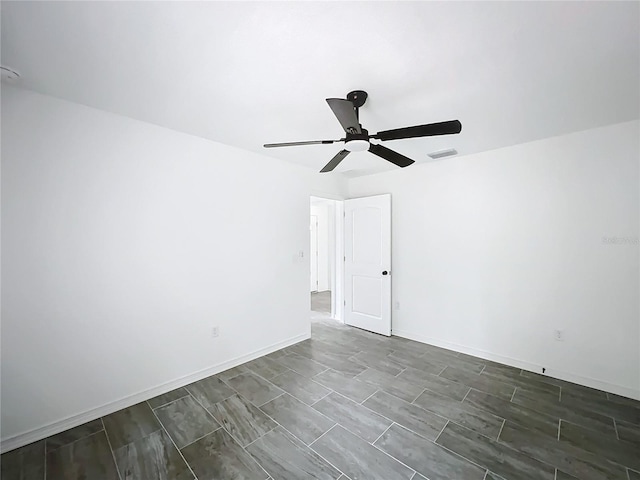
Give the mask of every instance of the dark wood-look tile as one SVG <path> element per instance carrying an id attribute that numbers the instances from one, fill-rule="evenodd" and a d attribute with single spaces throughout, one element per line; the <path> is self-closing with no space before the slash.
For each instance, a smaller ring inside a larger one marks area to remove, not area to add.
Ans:
<path id="1" fill-rule="evenodd" d="M 249 371 L 244 365 L 240 365 L 224 371 L 215 376 L 224 382 L 242 373 L 245 373 Z"/>
<path id="2" fill-rule="evenodd" d="M 8 480 L 44 480 L 45 464 L 45 441 L 43 440 L 13 450 L 3 454 L 0 458 L 0 478 Z"/>
<path id="3" fill-rule="evenodd" d="M 554 480 L 555 468 L 550 466 L 475 432 L 450 422 L 435 442 L 483 467 L 509 480 Z"/>
<path id="4" fill-rule="evenodd" d="M 289 369 L 277 361 L 273 359 L 265 357 L 261 357 L 242 365 L 265 379 L 271 379 L 271 378 L 284 373 L 289 370 Z"/>
<path id="5" fill-rule="evenodd" d="M 235 395 L 215 405 L 211 412 L 220 424 L 243 446 L 247 445 L 263 435 L 277 426 L 275 422 L 267 416 L 259 409 L 238 395 Z"/>
<path id="6" fill-rule="evenodd" d="M 175 443 L 178 448 L 182 448 L 196 440 L 212 432 L 220 427 L 219 423 L 199 404 L 190 396 L 179 399 L 156 409 L 155 413 Z"/>
<path id="7" fill-rule="evenodd" d="M 377 388 L 369 384 L 350 377 L 336 371 L 328 370 L 312 378 L 313 380 L 328 388 L 333 390 L 349 398 L 357 403 L 361 403 L 363 401 L 375 392 Z"/>
<path id="8" fill-rule="evenodd" d="M 611 393 L 607 393 L 607 398 L 612 402 L 617 404 L 624 405 L 636 408 L 640 408 L 640 400 L 633 399 L 631 398 L 618 395 Z"/>
<path id="9" fill-rule="evenodd" d="M 261 410 L 305 443 L 310 444 L 335 425 L 334 421 L 288 394 L 285 394 L 262 406 Z"/>
<path id="10" fill-rule="evenodd" d="M 453 479 L 484 480 L 485 470 L 438 445 L 400 426 L 393 424 L 374 445 L 431 480 L 449 480 Z"/>
<path id="11" fill-rule="evenodd" d="M 448 366 L 440 375 L 440 377 L 460 383 L 480 391 L 488 393 L 510 401 L 512 396 L 515 391 L 515 386 L 470 372 L 466 370 L 459 369 L 455 367 Z"/>
<path id="12" fill-rule="evenodd" d="M 458 357 L 444 356 L 440 354 L 428 353 L 420 357 L 425 360 L 441 361 L 445 365 L 454 367 L 472 373 L 480 374 L 485 367 L 485 362 L 477 359 L 473 360 L 468 358 L 466 359 L 462 359 Z"/>
<path id="13" fill-rule="evenodd" d="M 622 422 L 616 422 L 616 426 L 619 438 L 621 440 L 637 444 L 640 449 L 640 427 Z"/>
<path id="14" fill-rule="evenodd" d="M 285 348 L 280 349 L 266 355 L 264 355 L 264 358 L 268 358 L 271 359 L 276 360 L 286 355 Z"/>
<path id="15" fill-rule="evenodd" d="M 560 403 L 560 387 L 557 387 L 557 390 L 553 391 L 545 387 L 540 387 L 537 385 L 525 385 L 519 384 L 516 390 L 521 398 L 528 398 L 535 402 L 542 400 L 551 403 Z"/>
<path id="16" fill-rule="evenodd" d="M 194 477 L 189 468 L 165 431 L 159 430 L 146 437 L 135 441 L 114 451 L 117 466 L 122 480 L 146 479 L 169 480 L 192 480 Z"/>
<path id="17" fill-rule="evenodd" d="M 284 393 L 282 390 L 263 378 L 252 373 L 244 373 L 233 378 L 228 381 L 230 386 L 244 397 L 254 404 L 255 406 L 259 406 L 272 400 L 278 396 Z"/>
<path id="18" fill-rule="evenodd" d="M 370 368 L 376 369 L 376 370 L 387 373 L 394 376 L 402 372 L 405 368 L 404 366 L 383 354 L 372 353 L 369 351 L 364 352 L 360 352 L 352 357 L 355 361 Z"/>
<path id="19" fill-rule="evenodd" d="M 59 448 L 47 454 L 46 463 L 47 479 L 80 480 L 84 479 L 99 480 L 118 480 L 119 478 L 107 437 L 104 430 Z"/>
<path id="20" fill-rule="evenodd" d="M 383 372 L 373 369 L 368 369 L 363 372 L 354 378 L 357 380 L 362 381 L 398 397 L 410 403 L 421 394 L 424 388 L 419 385 Z"/>
<path id="21" fill-rule="evenodd" d="M 343 396 L 336 393 L 332 393 L 314 405 L 313 408 L 342 426 L 351 432 L 359 436 L 369 442 L 373 442 L 377 438 L 391 425 L 392 421 L 362 406 Z"/>
<path id="22" fill-rule="evenodd" d="M 146 436 L 160 429 L 161 426 L 147 402 L 143 402 L 119 411 L 107 416 L 103 417 L 104 425 L 112 448 L 115 450 Z"/>
<path id="23" fill-rule="evenodd" d="M 188 385 L 186 389 L 199 403 L 209 410 L 217 403 L 225 399 L 230 397 L 236 393 L 224 382 L 219 378 L 215 376 L 211 376 Z"/>
<path id="24" fill-rule="evenodd" d="M 270 381 L 277 386 L 308 405 L 312 404 L 329 394 L 332 391 L 308 378 L 290 370 L 282 374 L 272 378 Z"/>
<path id="25" fill-rule="evenodd" d="M 179 388 L 165 394 L 157 396 L 147 401 L 152 409 L 154 409 L 167 404 L 184 397 L 189 396 L 189 392 L 184 388 Z"/>
<path id="26" fill-rule="evenodd" d="M 509 368 L 502 368 L 493 364 L 491 364 L 486 366 L 481 375 L 495 380 L 500 381 L 514 385 L 518 387 L 526 387 L 543 391 L 547 391 L 553 394 L 559 394 L 560 389 L 559 386 L 546 382 L 536 377 L 529 377 L 522 374 L 522 373 Z"/>
<path id="27" fill-rule="evenodd" d="M 628 470 L 628 474 L 629 480 L 640 480 L 640 471 L 636 471 L 629 469 Z"/>
<path id="28" fill-rule="evenodd" d="M 588 398 L 606 398 L 606 393 L 602 391 L 562 380 L 546 375 L 528 371 L 523 369 L 520 377 L 540 383 L 548 384 L 560 387 L 565 391 L 577 395 L 581 395 Z"/>
<path id="29" fill-rule="evenodd" d="M 269 476 L 244 449 L 223 429 L 222 428 L 182 449 L 182 453 L 199 480 L 213 479 L 218 480 L 266 480 Z"/>
<path id="30" fill-rule="evenodd" d="M 310 378 L 328 369 L 329 368 L 306 357 L 293 353 L 278 359 L 278 362 L 290 369 L 306 377 Z"/>
<path id="31" fill-rule="evenodd" d="M 446 368 L 447 364 L 430 358 L 429 359 L 425 359 L 421 356 L 413 356 L 409 353 L 399 351 L 395 351 L 392 353 L 388 354 L 388 358 L 400 364 L 406 368 L 410 368 L 437 376 L 440 372 Z"/>
<path id="32" fill-rule="evenodd" d="M 463 404 L 470 404 L 480 409 L 505 419 L 524 426 L 534 431 L 549 435 L 550 437 L 557 438 L 558 431 L 559 417 L 554 417 L 537 411 L 479 391 L 472 389 L 464 400 Z"/>
<path id="33" fill-rule="evenodd" d="M 487 471 L 487 474 L 485 480 L 507 480 L 494 473 L 489 471 Z"/>
<path id="34" fill-rule="evenodd" d="M 434 440 L 442 430 L 448 421 L 444 418 L 427 411 L 417 406 L 404 401 L 392 395 L 381 391 L 375 394 L 363 403 L 364 406 L 430 440 Z"/>
<path id="35" fill-rule="evenodd" d="M 61 433 L 47 438 L 46 441 L 46 448 L 47 452 L 51 451 L 78 440 L 103 430 L 103 424 L 101 419 L 97 419 L 74 428 L 65 431 Z"/>
<path id="36" fill-rule="evenodd" d="M 428 390 L 451 398 L 461 402 L 466 395 L 470 388 L 468 386 L 419 370 L 412 368 L 408 368 L 397 377 Z"/>
<path id="37" fill-rule="evenodd" d="M 564 387 L 561 396 L 561 403 L 570 407 L 576 407 L 590 410 L 603 415 L 607 415 L 619 420 L 636 425 L 640 425 L 640 409 L 628 405 L 624 405 L 612 402 L 608 398 L 604 397 L 595 398 L 593 397 L 586 397 L 580 394 L 577 395 L 571 392 L 566 392 Z"/>
<path id="38" fill-rule="evenodd" d="M 413 403 L 422 408 L 491 438 L 496 438 L 503 423 L 503 419 L 469 404 L 457 403 L 448 398 L 429 391 L 424 391 Z"/>
<path id="39" fill-rule="evenodd" d="M 568 443 L 558 442 L 557 438 L 537 433 L 523 426 L 507 421 L 500 434 L 499 441 L 538 460 L 554 466 L 565 472 L 583 480 L 625 480 L 626 473 L 624 468 L 618 465 Z"/>
<path id="40" fill-rule="evenodd" d="M 274 479 L 285 480 L 311 479 L 326 480 L 335 480 L 342 474 L 318 455 L 318 454 L 280 427 L 278 427 L 253 443 L 247 449 L 256 459 L 259 463 Z"/>
<path id="41" fill-rule="evenodd" d="M 612 437 L 615 437 L 614 423 L 611 417 L 596 413 L 582 408 L 572 407 L 562 404 L 558 401 L 549 401 L 545 398 L 539 398 L 523 392 L 518 387 L 512 401 L 517 404 L 580 425 L 597 430 Z"/>
<path id="42" fill-rule="evenodd" d="M 352 479 L 363 479 L 408 480 L 413 475 L 413 471 L 360 438 L 338 425 L 312 444 L 312 449 Z"/>
<path id="43" fill-rule="evenodd" d="M 620 440 L 616 441 L 595 431 L 562 420 L 560 430 L 559 442 L 566 442 L 574 446 L 578 447 L 635 470 L 640 470 L 640 457 L 637 445 L 633 443 Z"/>
<path id="44" fill-rule="evenodd" d="M 556 480 L 582 480 L 566 473 L 560 470 L 557 470 L 556 475 Z"/>

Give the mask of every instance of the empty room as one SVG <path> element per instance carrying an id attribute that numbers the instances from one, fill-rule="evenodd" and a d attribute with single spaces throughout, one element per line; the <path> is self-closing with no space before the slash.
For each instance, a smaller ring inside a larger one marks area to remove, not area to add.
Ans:
<path id="1" fill-rule="evenodd" d="M 0 477 L 4 480 L 640 480 L 640 1 L 467 2 L 11 1 L 1 1 L 1 160 Z"/>

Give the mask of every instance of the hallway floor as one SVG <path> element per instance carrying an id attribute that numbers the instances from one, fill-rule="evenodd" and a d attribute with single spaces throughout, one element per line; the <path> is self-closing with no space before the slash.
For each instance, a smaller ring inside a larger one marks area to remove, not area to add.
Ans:
<path id="1" fill-rule="evenodd" d="M 312 324 L 312 338 L 227 371 L 6 454 L 2 455 L 2 480 L 188 480 L 265 479 L 418 480 L 590 480 L 595 479 L 640 480 L 640 402 L 398 337 L 384 337 L 326 320 Z"/>

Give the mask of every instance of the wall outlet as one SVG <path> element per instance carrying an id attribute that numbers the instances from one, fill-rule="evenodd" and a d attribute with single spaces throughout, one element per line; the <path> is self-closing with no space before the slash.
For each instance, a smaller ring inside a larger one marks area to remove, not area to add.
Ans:
<path id="1" fill-rule="evenodd" d="M 554 330 L 554 337 L 556 341 L 564 341 L 565 337 L 564 332 L 565 331 L 557 329 L 559 330 Z"/>
<path id="2" fill-rule="evenodd" d="M 219 335 L 219 327 L 217 326 L 213 326 L 211 332 L 211 337 L 213 338 L 217 338 Z"/>

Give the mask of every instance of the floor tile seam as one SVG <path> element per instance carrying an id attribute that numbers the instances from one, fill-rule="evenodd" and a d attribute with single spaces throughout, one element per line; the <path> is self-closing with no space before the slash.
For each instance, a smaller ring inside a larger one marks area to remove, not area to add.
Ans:
<path id="1" fill-rule="evenodd" d="M 461 454 L 443 445 L 438 443 L 434 439 L 433 443 L 444 450 L 455 456 L 463 459 L 473 465 L 485 470 L 485 477 L 490 470 L 488 467 L 468 458 Z M 455 422 L 452 421 L 450 422 L 457 425 Z M 490 437 L 485 437 L 488 438 Z"/>
<path id="2" fill-rule="evenodd" d="M 251 402 L 250 403 L 255 406 L 255 407 L 260 409 L 260 408 L 268 403 L 277 399 L 281 397 L 286 394 L 288 394 L 292 396 L 298 400 L 301 401 L 303 400 L 299 399 L 292 394 L 286 391 L 283 391 L 282 393 L 271 399 L 266 401 L 259 405 L 256 405 Z"/>
<path id="3" fill-rule="evenodd" d="M 45 459 L 48 454 L 73 444 L 77 442 L 88 438 L 101 432 L 106 430 L 104 427 L 104 423 L 102 422 L 102 418 L 100 418 L 103 428 L 95 432 L 90 433 L 74 440 L 65 444 L 61 445 L 50 450 L 48 450 L 47 444 L 50 437 L 45 438 L 43 441 L 45 442 L 44 449 Z"/>
<path id="4" fill-rule="evenodd" d="M 116 459 L 115 452 L 112 446 L 104 421 L 103 417 L 100 418 L 102 424 L 104 433 L 107 440 L 108 445 L 114 464 L 115 469 L 118 476 L 118 479 L 122 480 L 122 476 L 121 476 L 119 467 Z M 45 480 L 46 480 L 46 470 L 45 472 Z"/>
<path id="5" fill-rule="evenodd" d="M 176 402 L 184 398 L 191 396 L 190 392 L 185 388 L 185 391 L 187 391 L 187 394 L 175 399 L 155 407 L 152 407 L 148 399 L 147 402 L 152 410 L 155 410 L 166 406 Z M 152 399 L 154 398 L 153 396 Z"/>
<path id="6" fill-rule="evenodd" d="M 496 442 L 499 442 L 500 440 L 500 436 L 503 430 L 506 423 L 506 419 L 503 419 L 503 422 L 501 426 L 497 436 L 496 438 Z"/>
<path id="7" fill-rule="evenodd" d="M 209 414 L 213 416 L 213 414 L 207 409 L 202 404 L 198 399 L 194 393 L 187 387 L 189 386 L 184 386 L 185 389 L 188 393 L 190 397 L 209 412 Z M 217 402 L 214 403 L 217 404 L 230 398 L 234 395 L 240 395 L 240 393 L 238 392 L 232 387 L 220 379 L 228 388 L 234 392 L 234 393 L 228 396 Z M 176 401 L 179 400 L 178 398 Z M 184 398 L 186 397 L 181 397 Z M 154 410 L 156 409 L 151 409 Z"/>
<path id="8" fill-rule="evenodd" d="M 193 397 L 195 402 L 204 409 L 223 430 L 230 435 L 230 436 L 239 446 L 243 447 L 242 441 L 235 436 L 226 428 L 222 422 L 218 421 L 214 414 L 207 409 L 199 400 Z M 236 393 L 239 397 L 249 404 L 257 408 L 262 412 L 262 410 L 254 405 L 249 400 L 245 398 L 240 394 Z M 228 397 L 225 399 L 215 403 L 214 405 L 217 405 L 232 397 Z M 260 438 L 269 432 L 265 432 Z M 208 434 L 214 433 L 217 429 Z M 269 430 L 269 431 L 273 430 L 274 427 Z"/>
<path id="9" fill-rule="evenodd" d="M 410 479 L 414 477 L 417 472 L 417 470 L 411 467 L 405 463 L 382 449 L 376 445 L 372 444 L 374 443 L 367 442 L 370 446 L 397 462 L 409 469 L 412 473 L 410 477 L 407 478 Z M 348 430 L 350 433 L 353 433 Z M 362 437 L 357 437 L 360 438 Z"/>
<path id="10" fill-rule="evenodd" d="M 435 440 L 427 437 L 422 434 L 417 432 L 410 427 L 406 426 L 399 422 L 394 420 L 375 410 L 364 405 L 362 406 L 374 413 L 395 424 L 428 441 L 434 442 Z M 444 417 L 433 412 L 422 409 L 422 410 L 431 415 L 445 421 L 445 425 L 442 429 L 440 434 L 450 420 Z M 338 426 L 339 425 L 355 435 L 360 436 L 354 432 L 351 432 L 346 426 L 342 425 L 338 422 Z M 416 405 L 415 405 L 417 408 L 422 408 Z M 390 425 L 387 429 L 391 427 Z M 403 401 L 405 400 L 399 399 Z"/>
<path id="11" fill-rule="evenodd" d="M 583 409 L 590 413 L 595 414 L 601 417 L 611 420 L 613 425 L 616 420 L 616 418 L 608 415 L 602 414 L 602 413 L 586 409 Z M 545 414 L 545 413 L 533 407 L 526 406 L 521 404 L 517 402 L 512 402 L 516 405 L 523 407 L 528 408 L 540 414 Z M 572 423 L 573 425 L 577 425 L 590 430 L 595 430 L 592 428 L 577 424 L 574 422 L 562 418 L 562 416 L 558 415 L 558 418 L 563 420 L 568 423 Z M 571 410 L 571 407 L 564 404 L 557 404 L 562 407 L 568 409 L 566 410 Z M 585 420 L 593 421 L 587 417 L 585 417 Z M 577 413 L 581 416 L 584 416 L 580 413 Z M 601 423 L 600 421 L 595 423 Z M 611 427 L 612 425 L 607 425 Z"/>
<path id="12" fill-rule="evenodd" d="M 477 387 L 472 386 L 463 381 L 456 380 L 441 376 L 445 369 L 437 376 L 444 379 L 479 391 L 493 395 L 493 393 L 482 390 Z M 496 380 L 491 378 L 485 378 L 489 382 L 495 382 L 501 386 L 513 388 L 514 390 L 511 395 L 511 399 L 512 401 L 518 386 L 509 383 L 505 381 Z M 477 374 L 469 372 L 470 374 L 479 376 L 480 378 L 480 373 Z"/>
<path id="13" fill-rule="evenodd" d="M 267 377 L 254 370 L 249 367 L 244 367 L 251 373 L 262 378 L 267 381 L 271 379 L 284 374 L 293 370 L 288 367 L 282 365 L 286 370 L 271 377 Z M 236 378 L 237 376 L 232 377 L 228 380 L 231 380 L 232 378 Z M 251 362 L 246 362 L 248 363 L 246 363 L 241 365 L 245 365 Z M 264 357 L 260 357 L 257 359 L 259 359 Z M 238 375 L 239 377 L 242 373 Z"/>
<path id="14" fill-rule="evenodd" d="M 502 441 L 485 436 L 487 435 L 482 435 L 486 438 L 502 447 L 525 457 L 548 467 L 555 470 L 557 467 L 545 460 L 539 459 L 528 453 L 514 447 Z M 490 470 L 488 466 L 478 464 L 477 462 L 472 462 L 481 467 Z M 461 455 L 453 450 L 450 450 L 455 454 L 464 458 L 466 458 Z M 462 427 L 468 430 L 471 430 L 466 427 Z M 451 422 L 455 424 L 457 422 Z M 437 444 L 441 446 L 441 444 Z"/>
<path id="15" fill-rule="evenodd" d="M 301 376 L 305 379 L 310 381 L 314 384 L 325 389 L 329 388 L 312 379 L 298 373 L 299 372 L 293 372 Z M 282 391 L 290 394 L 293 395 L 292 393 L 287 390 L 283 387 L 276 384 L 273 384 L 278 388 L 282 390 Z M 304 390 L 305 389 L 301 387 L 301 389 L 303 389 Z M 274 379 L 276 378 L 275 376 Z"/>
<path id="16" fill-rule="evenodd" d="M 274 419 L 273 419 L 278 425 L 281 428 L 303 444 L 311 451 L 317 455 L 325 461 L 329 465 L 336 469 L 340 475 L 345 475 L 344 472 L 311 447 L 311 444 L 315 443 L 315 441 L 319 440 L 321 437 L 338 424 L 336 422 L 325 432 L 315 440 L 309 444 L 305 442 L 282 425 Z M 256 441 L 260 439 L 264 437 L 264 434 L 263 436 L 256 440 Z M 270 433 L 272 430 L 266 433 Z M 266 413 L 264 414 L 269 416 Z M 334 420 L 328 419 L 332 421 Z"/>
<path id="17" fill-rule="evenodd" d="M 629 467 L 599 454 L 592 452 L 581 447 L 570 443 L 561 441 L 558 439 L 559 443 L 558 447 L 561 450 L 562 454 L 572 459 L 583 461 L 580 456 L 577 456 L 573 453 L 567 453 L 563 447 L 563 443 L 571 447 L 580 450 L 588 456 L 599 457 L 598 460 L 606 460 L 606 461 L 622 468 L 623 469 L 628 469 Z M 538 458 L 505 442 L 498 439 L 496 442 L 503 446 L 551 467 L 558 469 L 557 465 L 553 465 L 547 460 Z M 599 466 L 604 466 L 609 471 L 610 471 L 609 467 L 605 464 Z"/>
<path id="18" fill-rule="evenodd" d="M 180 450 L 184 449 L 210 435 L 216 432 L 222 428 L 223 428 L 218 422 L 218 426 L 213 430 L 199 437 L 185 445 L 178 450 Z"/>
<path id="19" fill-rule="evenodd" d="M 392 426 L 396 424 L 397 423 L 393 422 L 372 442 L 368 442 L 372 445 L 374 445 L 379 439 L 383 437 L 383 436 Z M 342 428 L 347 428 L 345 427 L 344 427 Z"/>
<path id="20" fill-rule="evenodd" d="M 548 420 L 550 425 L 556 421 L 562 418 L 559 416 L 554 416 L 544 412 L 541 412 L 532 408 L 528 407 L 516 403 L 512 403 L 517 407 L 525 409 L 530 410 L 538 415 L 543 416 L 543 421 L 545 421 L 544 416 L 549 417 L 545 419 Z M 464 403 L 466 399 L 466 396 L 462 403 L 466 405 L 477 409 L 501 419 L 506 420 L 506 417 L 497 414 L 488 410 L 482 406 L 474 404 L 472 401 L 468 401 L 468 403 Z M 471 388 L 479 393 L 483 393 L 487 395 L 491 395 L 491 394 L 484 392 Z M 505 401 L 499 397 L 495 398 Z M 520 423 L 513 420 L 510 420 L 516 423 Z"/>
<path id="21" fill-rule="evenodd" d="M 177 446 L 177 445 L 162 422 L 153 409 L 152 412 L 161 426 L 164 431 L 172 444 L 177 451 L 180 456 L 187 466 L 187 467 L 194 477 L 195 480 L 198 480 L 198 478 L 191 466 L 182 453 L 182 452 Z"/>
<path id="22" fill-rule="evenodd" d="M 515 398 L 515 395 L 517 391 L 518 387 L 516 386 L 514 389 L 513 393 L 511 397 L 510 402 L 513 403 L 513 399 Z"/>
<path id="23" fill-rule="evenodd" d="M 301 438 L 293 433 L 282 424 L 275 418 L 270 415 L 266 412 L 264 410 L 260 409 L 262 413 L 268 417 L 273 421 L 280 427 L 289 433 L 298 440 L 302 443 L 308 447 L 326 433 L 332 428 L 339 424 L 338 422 L 325 415 L 317 410 L 314 409 L 315 412 L 319 414 L 333 424 L 329 429 L 321 434 L 318 438 L 309 443 L 306 442 Z"/>

